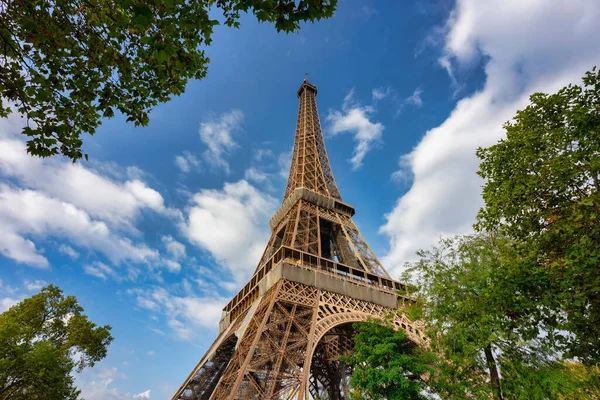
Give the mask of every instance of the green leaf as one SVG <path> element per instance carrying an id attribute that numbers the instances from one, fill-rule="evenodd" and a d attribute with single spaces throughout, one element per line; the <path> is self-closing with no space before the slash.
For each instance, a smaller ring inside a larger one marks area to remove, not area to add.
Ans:
<path id="1" fill-rule="evenodd" d="M 140 30 L 144 30 L 152 24 L 153 20 L 153 16 L 152 11 L 148 5 L 141 3 L 139 3 L 134 6 L 134 15 L 132 19 L 132 23 L 137 26 Z"/>
<path id="2" fill-rule="evenodd" d="M 169 58 L 169 57 L 166 51 L 162 50 L 161 50 L 157 52 L 157 56 L 156 57 L 159 62 L 164 62 L 168 60 Z"/>

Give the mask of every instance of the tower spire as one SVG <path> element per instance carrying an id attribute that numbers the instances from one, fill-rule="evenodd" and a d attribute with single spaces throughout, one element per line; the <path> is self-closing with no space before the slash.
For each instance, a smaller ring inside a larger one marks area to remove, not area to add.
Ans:
<path id="1" fill-rule="evenodd" d="M 290 171 L 284 195 L 284 202 L 296 188 L 305 188 L 331 198 L 341 199 L 329 162 L 323 138 L 316 102 L 317 88 L 308 81 L 308 73 L 306 73 L 305 78 L 297 92 L 298 97 L 300 101 Z"/>

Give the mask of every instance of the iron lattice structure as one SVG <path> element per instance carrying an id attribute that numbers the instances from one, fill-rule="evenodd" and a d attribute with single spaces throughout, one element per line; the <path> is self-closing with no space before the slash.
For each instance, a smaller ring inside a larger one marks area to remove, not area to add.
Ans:
<path id="1" fill-rule="evenodd" d="M 269 222 L 272 234 L 257 268 L 250 280 L 226 306 L 219 327 L 219 336 L 173 397 L 173 400 L 269 399 L 347 399 L 350 368 L 339 361 L 339 356 L 352 350 L 352 323 L 385 316 L 404 305 L 409 299 L 397 294 L 405 286 L 391 278 L 367 244 L 352 219 L 354 208 L 342 200 L 330 167 L 321 129 L 316 102 L 317 88 L 305 79 L 297 93 L 300 101 L 291 166 L 282 205 Z M 409 338 L 418 344 L 425 342 L 420 321 L 410 322 L 403 314 L 393 313 L 396 328 L 405 330 Z"/>

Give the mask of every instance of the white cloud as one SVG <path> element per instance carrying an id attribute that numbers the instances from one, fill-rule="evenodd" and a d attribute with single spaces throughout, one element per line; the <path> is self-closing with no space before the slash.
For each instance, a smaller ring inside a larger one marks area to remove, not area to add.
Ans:
<path id="1" fill-rule="evenodd" d="M 37 267 L 46 267 L 50 264 L 31 240 L 25 238 L 25 235 L 41 239 L 50 236 L 68 239 L 79 246 L 100 252 L 116 264 L 126 261 L 132 261 L 138 263 L 146 263 L 158 257 L 158 252 L 142 244 L 136 245 L 129 239 L 118 235 L 109 228 L 105 222 L 92 219 L 88 213 L 72 204 L 48 197 L 39 191 L 16 189 L 0 183 L 0 223 L 3 227 L 4 231 L 0 238 L 0 253 L 18 262 Z"/>
<path id="2" fill-rule="evenodd" d="M 146 391 L 136 394 L 133 396 L 134 400 L 135 398 L 144 399 L 151 399 L 150 395 L 151 391 L 152 390 L 146 390 Z"/>
<path id="3" fill-rule="evenodd" d="M 272 150 L 268 149 L 257 149 L 255 152 L 253 157 L 255 161 L 260 162 L 266 159 L 270 159 L 275 158 L 275 156 Z"/>
<path id="4" fill-rule="evenodd" d="M 101 279 L 105 280 L 109 277 L 118 277 L 114 270 L 105 264 L 101 262 L 97 261 L 92 264 L 86 264 L 83 268 L 85 273 L 89 275 L 97 277 Z"/>
<path id="5" fill-rule="evenodd" d="M 249 181 L 252 181 L 259 184 L 265 183 L 269 178 L 269 174 L 256 168 L 252 167 L 247 169 L 246 170 L 244 174 L 244 178 Z"/>
<path id="6" fill-rule="evenodd" d="M 189 294 L 193 294 L 194 292 L 192 286 L 192 285 L 188 279 L 184 278 L 182 281 L 182 285 L 185 292 L 185 293 Z M 200 282 L 204 282 L 205 281 L 199 280 Z"/>
<path id="7" fill-rule="evenodd" d="M 152 300 L 141 296 L 137 296 L 136 301 L 137 299 L 137 304 L 141 307 L 147 309 L 151 311 L 155 311 L 155 312 L 160 310 L 160 306 Z"/>
<path id="8" fill-rule="evenodd" d="M 11 232 L 7 229 L 0 237 L 0 253 L 6 257 L 10 258 L 19 263 L 23 263 L 34 267 L 45 268 L 49 267 L 49 261 L 39 253 L 34 243 L 30 240 L 26 239 L 15 233 Z"/>
<path id="9" fill-rule="evenodd" d="M 228 174 L 230 170 L 229 163 L 224 159 L 237 145 L 232 136 L 232 132 L 239 129 L 244 118 L 243 113 L 239 110 L 234 109 L 209 120 L 201 122 L 199 132 L 201 141 L 209 148 L 203 154 L 205 161 L 215 168 L 224 170 Z"/>
<path id="10" fill-rule="evenodd" d="M 9 294 L 11 295 L 16 293 L 20 290 L 18 288 L 12 287 L 14 286 L 4 284 L 4 283 L 0 278 L 0 293 L 3 294 Z"/>
<path id="11" fill-rule="evenodd" d="M 413 105 L 418 108 L 422 106 L 423 104 L 422 97 L 421 99 L 422 89 L 419 87 L 417 87 L 411 96 L 410 96 L 405 99 L 405 103 Z"/>
<path id="12" fill-rule="evenodd" d="M 79 257 L 79 253 L 70 246 L 63 244 L 61 244 L 58 249 L 58 251 L 69 256 L 70 257 L 75 260 L 76 259 Z"/>
<path id="13" fill-rule="evenodd" d="M 24 282 L 24 288 L 29 291 L 38 291 L 40 290 L 47 285 L 47 282 L 46 282 L 42 280 L 36 280 L 32 281 L 26 280 Z"/>
<path id="14" fill-rule="evenodd" d="M 419 108 L 423 106 L 423 101 L 421 96 L 423 92 L 421 88 L 417 87 L 410 96 L 403 99 L 399 102 L 399 106 L 397 110 L 396 115 L 397 116 L 404 110 L 406 106 L 411 106 L 414 108 Z"/>
<path id="15" fill-rule="evenodd" d="M 0 298 L 0 313 L 2 313 L 18 303 L 23 299 L 17 299 L 10 297 L 3 297 L 5 298 Z"/>
<path id="16" fill-rule="evenodd" d="M 173 295 L 163 288 L 159 287 L 149 290 L 142 290 L 138 289 L 130 290 L 129 293 L 137 294 L 137 302 L 139 306 L 154 312 L 159 311 L 163 313 L 167 319 L 167 324 L 175 334 L 182 339 L 187 340 L 193 339 L 199 328 L 215 329 L 221 317 L 222 310 L 228 299 L 215 295 L 203 297 L 189 296 L 181 296 Z"/>
<path id="17" fill-rule="evenodd" d="M 162 336 L 166 336 L 166 333 L 163 331 L 159 329 L 155 328 L 151 328 L 151 329 L 153 332 Z"/>
<path id="18" fill-rule="evenodd" d="M 374 103 L 376 102 L 384 99 L 393 93 L 393 89 L 390 87 L 379 87 L 381 88 L 376 88 L 372 90 L 372 99 Z"/>
<path id="19" fill-rule="evenodd" d="M 181 172 L 185 173 L 189 173 L 193 169 L 197 169 L 201 166 L 201 162 L 194 155 L 186 151 L 181 154 L 175 157 L 175 165 L 179 168 Z"/>
<path id="20" fill-rule="evenodd" d="M 21 263 L 36 267 L 45 268 L 50 266 L 43 247 L 47 239 L 57 240 L 60 244 L 58 251 L 76 259 L 79 255 L 74 246 L 92 250 L 104 255 L 115 265 L 126 261 L 136 263 L 146 263 L 159 259 L 159 252 L 142 244 L 136 243 L 128 237 L 133 234 L 139 240 L 141 235 L 134 226 L 142 211 L 148 210 L 164 216 L 177 223 L 183 218 L 181 212 L 165 206 L 163 196 L 141 180 L 145 174 L 136 167 L 122 168 L 112 163 L 95 163 L 96 169 L 85 163 L 73 164 L 62 158 L 41 159 L 27 154 L 25 144 L 19 133 L 22 128 L 18 115 L 14 114 L 0 121 L 0 176 L 11 184 L 0 183 L 0 224 L 3 228 L 3 233 L 0 237 L 0 254 Z M 129 180 L 122 180 L 126 174 Z"/>
<path id="21" fill-rule="evenodd" d="M 193 243 L 210 252 L 217 262 L 231 271 L 234 278 L 240 282 L 245 280 L 256 266 L 267 242 L 270 233 L 267 223 L 275 210 L 277 202 L 273 197 L 261 192 L 244 180 L 233 183 L 225 183 L 223 190 L 205 189 L 193 196 L 186 220 L 182 227 L 183 234 Z"/>
<path id="22" fill-rule="evenodd" d="M 137 179 L 124 182 L 115 181 L 92 170 L 84 167 L 81 163 L 74 164 L 58 158 L 43 159 L 32 156 L 26 153 L 25 143 L 18 139 L 12 139 L 7 132 L 0 131 L 0 175 L 16 179 L 21 187 L 43 192 L 48 196 L 71 204 L 85 211 L 92 217 L 101 219 L 112 225 L 130 227 L 134 220 L 142 210 L 146 208 L 170 217 L 177 217 L 177 211 L 165 207 L 162 196 L 156 191 Z"/>
<path id="23" fill-rule="evenodd" d="M 168 253 L 173 257 L 178 260 L 182 259 L 186 257 L 186 250 L 185 245 L 177 241 L 171 236 L 166 235 L 161 237 L 161 239 Z"/>
<path id="24" fill-rule="evenodd" d="M 163 259 L 163 264 L 167 269 L 170 272 L 174 272 L 172 273 L 179 272 L 181 269 L 181 264 L 178 262 L 173 260 L 167 259 Z"/>
<path id="25" fill-rule="evenodd" d="M 144 182 L 137 180 L 125 182 L 125 187 L 136 199 L 141 207 L 146 207 L 158 211 L 166 211 L 164 206 L 164 202 L 162 196 L 155 190 L 146 186 Z"/>
<path id="26" fill-rule="evenodd" d="M 482 201 L 480 195 L 483 182 L 476 174 L 479 162 L 475 155 L 476 147 L 492 145 L 505 135 L 501 125 L 527 104 L 529 94 L 535 91 L 553 92 L 571 82 L 579 82 L 584 72 L 600 62 L 600 30 L 596 29 L 600 21 L 600 5 L 597 1 L 572 0 L 567 7 L 564 1 L 514 1 L 500 2 L 473 0 L 459 0 L 448 22 L 443 59 L 452 80 L 452 62 L 459 66 L 466 65 L 483 56 L 488 59 L 485 69 L 486 81 L 482 90 L 460 101 L 447 120 L 438 127 L 428 131 L 422 140 L 410 154 L 403 156 L 404 166 L 413 177 L 413 184 L 409 191 L 399 199 L 391 212 L 386 215 L 387 222 L 380 230 L 390 237 L 391 250 L 383 260 L 391 273 L 398 274 L 403 262 L 414 258 L 416 249 L 429 247 L 442 234 L 455 234 L 469 231 Z"/>
<path id="27" fill-rule="evenodd" d="M 81 391 L 82 398 L 89 400 L 132 400 L 132 394 L 124 392 L 115 387 L 114 384 L 117 380 L 127 379 L 126 375 L 120 372 L 115 368 L 99 368 L 89 368 L 76 376 L 76 382 L 77 386 Z"/>
<path id="28" fill-rule="evenodd" d="M 130 166 L 126 168 L 126 175 L 129 180 L 142 180 L 146 175 L 146 173 L 142 170 L 136 166 Z"/>
<path id="29" fill-rule="evenodd" d="M 438 59 L 438 62 L 443 69 L 446 70 L 451 82 L 451 86 L 454 90 L 453 96 L 456 96 L 460 91 L 462 87 L 459 84 L 457 79 L 449 57 L 448 55 L 444 55 Z"/>
<path id="30" fill-rule="evenodd" d="M 329 130 L 334 136 L 344 132 L 350 132 L 354 134 L 354 140 L 356 143 L 353 155 L 350 162 L 355 170 L 361 167 L 363 160 L 366 155 L 381 138 L 384 128 L 383 124 L 376 122 L 371 122 L 370 117 L 374 110 L 371 106 L 361 106 L 358 102 L 354 101 L 354 94 L 351 90 L 343 101 L 342 111 L 336 111 L 330 110 L 329 114 L 326 119 L 330 123 Z"/>
<path id="31" fill-rule="evenodd" d="M 155 351 L 151 350 L 149 350 L 148 352 L 147 350 L 147 355 L 152 357 L 153 356 L 157 355 L 156 354 Z"/>
<path id="32" fill-rule="evenodd" d="M 1 313 L 7 310 L 11 307 L 22 301 L 26 296 L 30 296 L 32 293 L 23 293 L 23 289 L 27 292 L 35 291 L 39 290 L 47 284 L 44 280 L 37 280 L 33 281 L 25 280 L 23 283 L 23 288 L 21 289 L 5 284 L 0 279 L 0 295 L 5 297 L 0 298 L 0 313 Z"/>

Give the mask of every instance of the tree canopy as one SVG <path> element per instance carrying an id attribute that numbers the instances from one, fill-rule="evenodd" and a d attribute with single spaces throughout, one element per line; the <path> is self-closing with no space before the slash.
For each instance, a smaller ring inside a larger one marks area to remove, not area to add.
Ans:
<path id="1" fill-rule="evenodd" d="M 381 320 L 366 321 L 352 325 L 355 330 L 354 341 L 355 345 L 354 350 L 350 355 L 340 358 L 344 362 L 350 364 L 353 368 L 350 383 L 352 387 L 352 400 L 376 400 L 380 399 L 401 400 L 411 400 L 424 399 L 421 393 L 425 386 L 419 376 L 427 373 L 431 355 L 419 348 L 407 338 L 402 330 L 396 330 L 389 324 Z"/>
<path id="2" fill-rule="evenodd" d="M 563 336 L 569 356 L 575 356 L 587 363 L 600 364 L 600 89 L 600 70 L 594 68 L 584 76 L 582 86 L 570 85 L 553 94 L 535 93 L 530 98 L 531 104 L 517 113 L 514 119 L 505 124 L 506 138 L 491 147 L 477 150 L 477 154 L 481 161 L 479 175 L 487 180 L 482 192 L 485 205 L 479 212 L 477 225 L 478 229 L 497 230 L 513 239 L 528 267 L 521 271 L 520 278 L 534 283 L 524 288 L 527 296 L 538 299 L 539 306 L 555 310 L 555 315 L 566 315 L 566 319 L 556 319 L 555 326 L 572 334 Z"/>
<path id="3" fill-rule="evenodd" d="M 587 370 L 592 377 L 587 382 L 573 374 L 561 360 L 562 355 L 559 347 L 554 346 L 555 338 L 559 333 L 552 324 L 543 323 L 551 313 L 539 305 L 537 299 L 529 296 L 524 289 L 537 278 L 527 278 L 521 274 L 524 262 L 514 248 L 514 241 L 497 234 L 484 233 L 442 239 L 437 247 L 419 253 L 421 260 L 410 267 L 407 275 L 414 274 L 419 278 L 415 293 L 417 303 L 408 309 L 410 317 L 424 319 L 428 325 L 427 335 L 431 340 L 431 349 L 438 357 L 432 368 L 432 373 L 427 383 L 432 390 L 445 399 L 462 399 L 466 397 L 504 399 L 527 399 L 572 398 L 584 388 L 598 388 L 598 371 Z"/>
<path id="4" fill-rule="evenodd" d="M 77 400 L 80 392 L 75 386 L 72 371 L 80 371 L 95 364 L 106 356 L 108 346 L 113 339 L 110 334 L 111 326 L 98 326 L 89 320 L 74 296 L 65 297 L 58 287 L 49 285 L 33 296 L 22 301 L 0 315 L 0 400 L 39 400 L 54 399 Z"/>
<path id="5" fill-rule="evenodd" d="M 156 105 L 184 92 L 188 80 L 205 78 L 209 61 L 203 48 L 211 44 L 214 26 L 222 22 L 229 27 L 238 27 L 241 13 L 252 12 L 260 22 L 273 23 L 278 31 L 289 32 L 297 30 L 301 21 L 313 21 L 332 16 L 338 0 L 206 0 L 202 1 L 168 0 L 37 0 L 33 1 L 0 1 L 0 116 L 5 117 L 16 110 L 28 120 L 22 133 L 28 137 L 27 148 L 32 155 L 46 157 L 61 153 L 75 161 L 83 156 L 82 133 L 94 134 L 103 117 L 110 118 L 118 111 L 137 126 L 148 124 L 150 111 Z M 222 15 L 221 22 L 214 17 L 219 10 Z"/>

